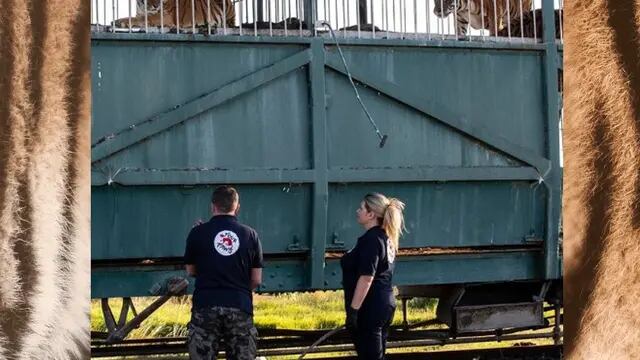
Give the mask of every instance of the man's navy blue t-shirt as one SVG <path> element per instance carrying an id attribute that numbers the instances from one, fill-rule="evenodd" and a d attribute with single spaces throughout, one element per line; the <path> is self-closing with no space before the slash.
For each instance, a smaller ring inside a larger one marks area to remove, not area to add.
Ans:
<path id="1" fill-rule="evenodd" d="M 253 315 L 251 280 L 251 268 L 263 268 L 262 250 L 259 238 L 255 230 L 250 227 L 240 223 L 235 216 L 227 215 L 216 215 L 208 222 L 195 227 L 191 231 L 188 236 L 184 258 L 185 264 L 195 265 L 196 271 L 195 291 L 193 297 L 193 307 L 197 309 L 216 306 L 236 308 Z"/>

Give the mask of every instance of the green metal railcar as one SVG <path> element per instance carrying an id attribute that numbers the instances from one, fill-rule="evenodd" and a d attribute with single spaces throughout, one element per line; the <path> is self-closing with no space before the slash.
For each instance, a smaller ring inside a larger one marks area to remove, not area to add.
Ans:
<path id="1" fill-rule="evenodd" d="M 548 34 L 539 42 L 464 41 L 436 38 L 373 39 L 343 38 L 337 39 L 365 104 L 388 140 L 383 149 L 357 101 L 333 39 L 323 34 L 295 35 L 285 37 L 178 34 L 92 33 L 92 298 L 144 296 L 171 276 L 185 276 L 180 262 L 187 234 L 197 218 L 208 219 L 210 193 L 216 184 L 236 184 L 241 196 L 240 220 L 254 227 L 261 236 L 266 262 L 261 292 L 284 292 L 341 288 L 341 270 L 335 253 L 351 248 L 362 231 L 355 220 L 355 211 L 364 193 L 378 191 L 405 201 L 407 233 L 401 240 L 395 279 L 397 285 L 438 285 L 558 280 L 562 277 L 559 232 L 562 169 L 560 165 L 558 70 L 561 66 L 562 45 L 554 39 L 553 25 L 545 24 Z M 553 6 L 544 2 L 545 19 L 553 18 Z"/>

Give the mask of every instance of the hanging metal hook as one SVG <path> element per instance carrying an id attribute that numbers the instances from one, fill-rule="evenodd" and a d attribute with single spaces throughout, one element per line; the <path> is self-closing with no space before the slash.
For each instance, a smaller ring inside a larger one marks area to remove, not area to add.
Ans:
<path id="1" fill-rule="evenodd" d="M 383 135 L 380 131 L 361 99 L 358 91 L 353 80 L 349 70 L 337 39 L 331 26 L 327 21 L 323 20 L 318 20 L 315 26 L 326 26 L 329 30 L 332 37 L 336 44 L 342 61 L 348 76 L 350 82 L 355 93 L 357 99 L 369 120 L 375 130 L 376 134 L 380 140 L 379 146 L 380 148 L 384 147 L 388 137 L 388 135 Z"/>

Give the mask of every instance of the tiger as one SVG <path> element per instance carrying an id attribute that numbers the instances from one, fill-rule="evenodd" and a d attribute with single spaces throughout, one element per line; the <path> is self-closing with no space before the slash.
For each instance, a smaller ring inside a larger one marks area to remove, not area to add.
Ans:
<path id="1" fill-rule="evenodd" d="M 640 267 L 638 261 L 640 253 L 640 45 L 638 38 L 640 31 L 640 0 L 572 0 L 564 2 L 564 9 L 567 15 L 564 28 L 565 112 L 563 128 L 564 176 L 563 192 L 564 322 L 565 357 L 570 360 L 602 359 L 621 360 L 640 358 Z"/>
<path id="2" fill-rule="evenodd" d="M 510 34 L 511 36 L 516 37 L 536 38 L 541 39 L 544 37 L 544 26 L 542 13 L 542 9 L 537 9 L 534 11 L 525 11 L 522 18 L 516 19 L 510 23 L 511 27 L 509 28 L 506 27 L 498 32 L 498 36 L 506 37 Z M 554 11 L 555 29 L 555 35 L 556 39 L 561 39 L 562 30 L 561 32 L 563 13 L 561 10 L 557 9 Z M 535 22 L 534 19 L 534 14 L 535 16 Z"/>
<path id="3" fill-rule="evenodd" d="M 434 14 L 441 18 L 446 18 L 456 10 L 456 23 L 457 35 L 466 35 L 469 25 L 475 29 L 484 29 L 489 30 L 490 36 L 496 36 L 499 31 L 508 26 L 509 23 L 519 18 L 521 13 L 520 2 L 522 5 L 522 13 L 529 11 L 532 7 L 532 0 L 434 0 L 435 4 L 434 9 Z"/>
<path id="4" fill-rule="evenodd" d="M 235 24 L 235 17 L 234 2 L 231 0 L 209 0 L 209 4 L 206 0 L 147 0 L 147 15 L 145 24 L 145 7 L 144 0 L 137 0 L 136 8 L 137 10 L 137 16 L 130 18 L 128 17 L 115 20 L 115 27 L 128 28 L 130 19 L 132 27 L 144 28 L 146 23 L 147 26 L 159 27 L 162 26 L 170 28 L 181 27 L 204 26 L 208 25 L 207 18 L 207 9 L 210 8 L 210 25 L 214 27 L 233 27 Z M 162 14 L 160 9 L 162 1 Z"/>
<path id="5" fill-rule="evenodd" d="M 90 247 L 90 18 L 89 1 L 80 0 L 2 0 L 0 5 L 0 93 L 4 97 L 0 103 L 0 360 L 39 359 L 89 359 Z"/>

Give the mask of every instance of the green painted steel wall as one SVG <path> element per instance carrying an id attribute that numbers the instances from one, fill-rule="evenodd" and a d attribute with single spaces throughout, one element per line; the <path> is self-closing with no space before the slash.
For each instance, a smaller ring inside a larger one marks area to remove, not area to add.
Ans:
<path id="1" fill-rule="evenodd" d="M 396 285 L 437 284 L 446 284 L 470 282 L 504 282 L 539 278 L 542 271 L 543 261 L 541 252 L 517 252 L 510 254 L 483 254 L 460 256 L 445 255 L 439 256 L 404 258 L 398 260 L 394 281 Z M 176 276 L 184 276 L 184 270 L 164 268 L 151 271 L 144 268 L 122 267 L 109 269 L 100 269 L 92 271 L 92 298 L 149 296 L 154 285 Z M 263 274 L 263 283 L 259 290 L 263 292 L 280 292 L 309 290 L 310 288 L 306 279 L 310 267 L 305 262 L 288 260 L 278 260 L 276 261 L 267 261 Z M 323 272 L 325 280 L 320 288 L 327 289 L 340 289 L 342 281 L 339 260 L 328 260 Z M 189 292 L 193 292 L 193 282 L 190 283 Z"/>
<path id="2" fill-rule="evenodd" d="M 362 231 L 355 221 L 355 209 L 365 192 L 379 191 L 405 200 L 408 233 L 402 240 L 401 247 L 478 247 L 525 244 L 525 237 L 545 239 L 545 253 L 536 254 L 517 252 L 498 255 L 406 258 L 398 267 L 399 284 L 510 280 L 558 277 L 557 223 L 559 216 L 559 166 L 550 149 L 549 124 L 553 124 L 551 104 L 559 98 L 550 83 L 549 54 L 558 49 L 540 45 L 463 46 L 445 42 L 434 43 L 351 41 L 342 48 L 366 104 L 388 141 L 383 150 L 356 100 L 332 42 L 320 38 L 261 41 L 254 39 L 181 39 L 168 42 L 164 36 L 146 36 L 134 41 L 103 35 L 92 39 L 93 90 L 92 125 L 92 259 L 96 261 L 179 257 L 183 253 L 185 237 L 196 218 L 208 218 L 209 196 L 216 183 L 235 183 L 241 194 L 241 220 L 259 230 L 268 259 L 263 291 L 287 291 L 320 288 L 339 288 L 339 265 L 324 259 L 325 249 L 349 249 Z M 139 268 L 95 269 L 93 277 L 93 297 L 145 295 L 149 287 L 177 270 Z"/>
<path id="3" fill-rule="evenodd" d="M 210 196 L 213 188 L 209 186 L 187 187 L 143 186 L 129 187 L 109 186 L 94 188 L 92 195 L 92 212 L 93 224 L 92 259 L 111 259 L 181 257 L 184 253 L 185 238 L 196 219 L 208 220 L 210 216 L 209 209 Z M 289 245 L 297 238 L 301 246 L 309 247 L 311 188 L 307 185 L 289 188 L 281 185 L 243 185 L 237 187 L 241 195 L 241 220 L 251 225 L 259 231 L 265 253 L 279 253 L 286 252 Z"/>

